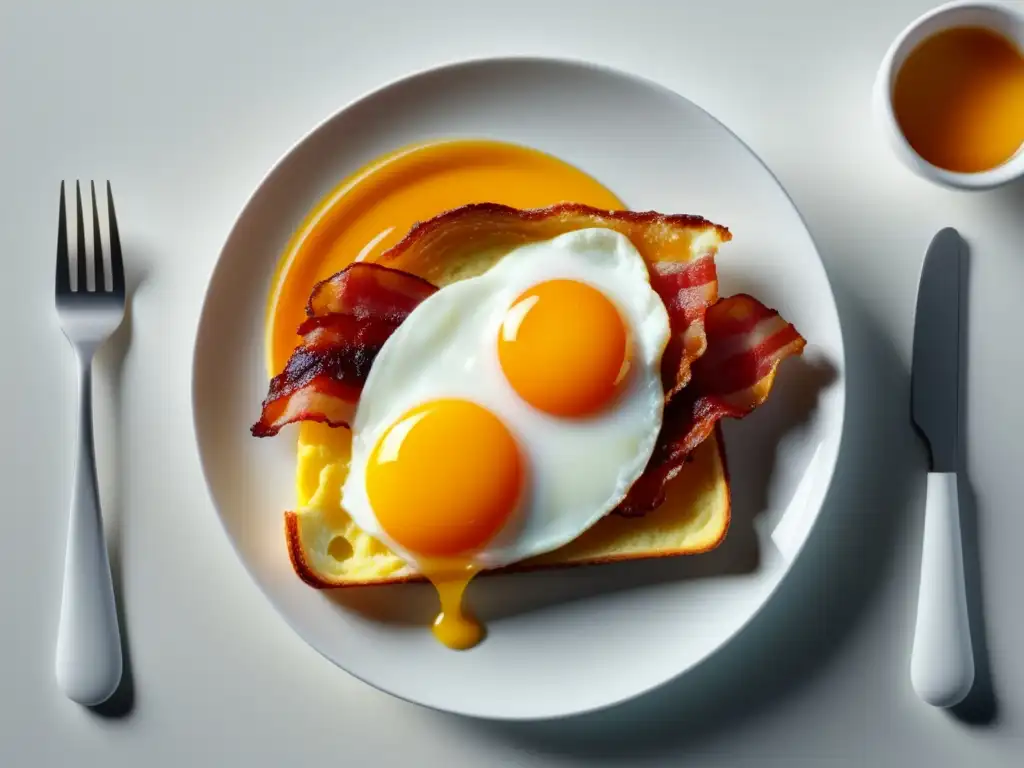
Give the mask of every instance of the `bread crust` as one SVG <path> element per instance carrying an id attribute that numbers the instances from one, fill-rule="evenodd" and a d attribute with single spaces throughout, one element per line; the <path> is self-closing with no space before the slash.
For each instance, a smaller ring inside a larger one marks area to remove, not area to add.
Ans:
<path id="1" fill-rule="evenodd" d="M 483 202 L 469 204 L 446 211 L 426 221 L 416 223 L 402 240 L 380 256 L 378 262 L 384 265 L 399 259 L 408 251 L 416 247 L 427 237 L 437 230 L 449 226 L 463 219 L 475 216 L 507 216 L 519 221 L 535 222 L 553 218 L 598 217 L 635 224 L 661 224 L 673 227 L 697 230 L 715 229 L 723 243 L 731 240 L 732 236 L 728 228 L 710 221 L 702 216 L 689 214 L 666 214 L 654 211 L 609 210 L 601 209 L 579 203 L 565 202 L 542 208 L 524 210 L 496 203 Z"/>

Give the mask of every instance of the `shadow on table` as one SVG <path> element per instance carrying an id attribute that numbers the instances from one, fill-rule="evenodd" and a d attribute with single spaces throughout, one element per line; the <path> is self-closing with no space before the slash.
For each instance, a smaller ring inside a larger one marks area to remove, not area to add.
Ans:
<path id="1" fill-rule="evenodd" d="M 135 702 L 135 690 L 131 655 L 130 634 L 124 607 L 123 550 L 125 515 L 124 501 L 126 494 L 125 482 L 127 461 L 127 438 L 123 413 L 123 364 L 132 340 L 132 307 L 134 295 L 146 277 L 138 259 L 132 258 L 132 247 L 127 245 L 123 247 L 127 299 L 124 319 L 118 329 L 98 352 L 94 365 L 95 375 L 111 380 L 110 393 L 115 424 L 97 425 L 96 434 L 113 435 L 112 466 L 106 471 L 100 473 L 100 477 L 116 478 L 116 484 L 105 489 L 107 493 L 101 495 L 101 508 L 107 523 L 108 548 L 121 642 L 123 665 L 122 678 L 119 687 L 107 701 L 89 709 L 99 717 L 117 719 L 129 717 L 133 713 Z"/>
<path id="2" fill-rule="evenodd" d="M 991 675 L 983 601 L 983 588 L 980 528 L 974 491 L 967 469 L 967 444 L 964 438 L 969 416 L 969 394 L 966 362 L 969 358 L 969 292 L 972 256 L 969 245 L 965 243 L 961 264 L 960 319 L 960 361 L 959 430 L 961 434 L 958 474 L 958 489 L 967 600 L 971 639 L 975 662 L 975 684 L 965 700 L 951 709 L 952 715 L 963 722 L 976 726 L 992 726 L 999 720 L 999 707 Z M 1015 185 L 1019 191 L 1020 210 L 1024 210 L 1024 184 Z"/>
<path id="3" fill-rule="evenodd" d="M 958 483 L 964 555 L 964 565 L 970 628 L 976 668 L 975 684 L 965 700 L 950 710 L 953 716 L 966 724 L 983 727 L 995 725 L 999 720 L 999 706 L 991 669 L 984 612 L 981 540 L 980 532 L 983 522 L 979 519 L 972 481 L 967 472 L 967 444 L 962 439 Z M 969 359 L 969 292 L 973 253 L 967 243 L 961 271 L 961 336 L 960 433 L 964 436 L 969 418 L 969 385 L 964 362 Z M 1010 217 L 1009 222 L 1016 223 L 1024 237 L 1024 179 L 988 193 L 994 206 Z"/>
<path id="4" fill-rule="evenodd" d="M 1024 178 L 1004 187 L 996 189 L 984 194 L 988 195 L 987 202 L 991 201 L 994 208 L 1000 211 L 1011 226 L 1016 225 L 1020 234 L 1024 235 L 1024 218 L 1021 214 L 1024 209 Z"/>
<path id="5" fill-rule="evenodd" d="M 481 730 L 521 749 L 573 756 L 595 764 L 628 764 L 640 758 L 676 753 L 682 744 L 699 751 L 700 744 L 791 697 L 831 658 L 879 590 L 894 558 L 898 531 L 924 464 L 914 460 L 914 438 L 909 419 L 909 373 L 884 328 L 851 298 L 836 291 L 844 327 L 847 356 L 847 425 L 834 480 L 817 527 L 776 596 L 731 643 L 685 676 L 631 702 L 593 714 L 554 721 L 509 723 L 452 718 L 455 727 Z"/>

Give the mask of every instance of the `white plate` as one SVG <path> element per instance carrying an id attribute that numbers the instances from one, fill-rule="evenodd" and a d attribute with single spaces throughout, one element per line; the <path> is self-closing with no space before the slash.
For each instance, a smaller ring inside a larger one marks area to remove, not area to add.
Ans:
<path id="1" fill-rule="evenodd" d="M 207 485 L 228 535 L 251 576 L 298 634 L 335 664 L 384 691 L 431 707 L 481 717 L 508 719 L 548 718 L 590 711 L 632 698 L 689 670 L 733 637 L 769 599 L 802 547 L 819 513 L 838 455 L 844 411 L 843 342 L 832 291 L 814 244 L 796 209 L 773 175 L 735 135 L 684 97 L 636 77 L 584 64 L 550 60 L 510 59 L 464 63 L 415 75 L 381 89 L 342 110 L 307 135 L 276 165 L 249 200 L 231 232 L 212 276 L 199 325 L 194 361 L 193 403 L 196 434 Z M 282 533 L 282 511 L 293 504 L 294 430 L 272 441 L 249 437 L 267 386 L 262 345 L 264 306 L 274 267 L 285 244 L 308 210 L 343 178 L 372 158 L 403 145 L 431 138 L 459 136 L 502 139 L 540 148 L 582 168 L 615 191 L 631 208 L 700 214 L 730 227 L 735 237 L 717 258 L 723 294 L 747 290 L 794 322 L 809 341 L 803 361 L 784 363 L 771 401 L 747 420 L 726 425 L 726 443 L 734 494 L 733 524 L 726 542 L 710 555 L 480 579 L 473 583 L 469 599 L 490 630 L 485 642 L 470 652 L 454 653 L 437 644 L 428 628 L 436 598 L 429 586 L 413 585 L 329 592 L 311 590 L 291 572 Z"/>

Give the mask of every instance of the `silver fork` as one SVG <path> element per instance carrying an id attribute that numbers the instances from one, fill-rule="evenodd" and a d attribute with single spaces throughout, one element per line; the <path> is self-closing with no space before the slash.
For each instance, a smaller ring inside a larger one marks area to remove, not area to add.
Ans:
<path id="1" fill-rule="evenodd" d="M 125 278 L 111 187 L 107 182 L 107 195 L 110 237 L 111 287 L 107 290 L 95 186 L 91 182 L 94 265 L 94 291 L 87 288 L 85 229 L 80 186 L 76 181 L 77 225 L 77 289 L 72 291 L 64 187 L 61 183 L 56 275 L 56 308 L 64 333 L 74 349 L 78 364 L 80 400 L 78 447 L 68 531 L 62 599 L 55 665 L 58 683 L 68 697 L 83 705 L 97 705 L 112 696 L 122 676 L 122 658 L 116 607 L 98 497 L 93 440 L 91 371 L 94 352 L 122 322 L 125 306 Z"/>

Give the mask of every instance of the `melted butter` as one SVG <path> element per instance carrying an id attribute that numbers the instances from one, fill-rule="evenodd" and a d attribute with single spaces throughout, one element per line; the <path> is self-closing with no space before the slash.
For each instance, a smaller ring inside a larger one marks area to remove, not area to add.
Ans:
<path id="1" fill-rule="evenodd" d="M 468 566 L 459 570 L 426 575 L 437 591 L 440 601 L 440 610 L 433 624 L 433 632 L 438 641 L 453 650 L 465 650 L 476 646 L 484 637 L 485 629 L 477 619 L 463 610 L 463 598 L 467 585 L 479 570 L 474 566 Z"/>

